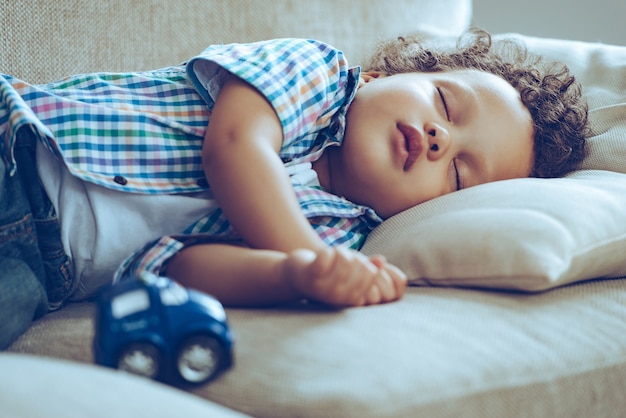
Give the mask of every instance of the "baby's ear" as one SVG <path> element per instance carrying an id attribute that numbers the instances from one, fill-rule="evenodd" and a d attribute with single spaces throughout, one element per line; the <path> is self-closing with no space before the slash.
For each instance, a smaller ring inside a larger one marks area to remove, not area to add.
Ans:
<path id="1" fill-rule="evenodd" d="M 359 87 L 376 79 L 385 77 L 385 74 L 381 72 L 377 71 L 365 71 L 360 73 Z"/>

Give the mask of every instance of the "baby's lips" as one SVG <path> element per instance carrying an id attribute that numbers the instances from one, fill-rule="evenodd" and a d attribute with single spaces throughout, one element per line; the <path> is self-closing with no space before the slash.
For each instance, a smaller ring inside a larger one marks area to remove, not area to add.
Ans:
<path id="1" fill-rule="evenodd" d="M 398 125 L 399 130 L 405 138 L 405 145 L 408 152 L 408 156 L 405 162 L 404 166 L 404 170 L 408 171 L 420 155 L 423 149 L 423 142 L 422 135 L 418 129 L 413 126 L 400 123 Z"/>

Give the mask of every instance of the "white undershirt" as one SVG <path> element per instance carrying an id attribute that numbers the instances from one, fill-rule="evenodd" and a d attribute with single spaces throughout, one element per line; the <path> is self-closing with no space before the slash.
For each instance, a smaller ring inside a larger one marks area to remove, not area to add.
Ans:
<path id="1" fill-rule="evenodd" d="M 66 252 L 73 262 L 75 278 L 72 300 L 80 300 L 92 296 L 97 289 L 106 283 L 110 283 L 114 272 L 123 260 L 144 244 L 163 235 L 180 233 L 210 210 L 215 203 L 209 192 L 190 195 L 148 195 L 115 191 L 83 181 L 71 175 L 65 166 L 46 148 L 41 144 L 37 146 L 37 159 L 40 177 L 47 193 L 59 216 L 63 244 Z"/>

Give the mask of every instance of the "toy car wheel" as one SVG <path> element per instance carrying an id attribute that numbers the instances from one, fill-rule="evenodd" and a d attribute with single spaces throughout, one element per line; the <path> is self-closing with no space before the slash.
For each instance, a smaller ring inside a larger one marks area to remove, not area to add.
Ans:
<path id="1" fill-rule="evenodd" d="M 213 337 L 201 335 L 189 338 L 182 344 L 178 352 L 176 364 L 176 369 L 179 376 L 183 381 L 189 384 L 198 385 L 206 382 L 212 379 L 219 371 L 221 367 L 223 359 L 223 349 L 219 342 Z"/>
<path id="2" fill-rule="evenodd" d="M 126 347 L 121 353 L 118 358 L 118 369 L 153 379 L 159 374 L 160 366 L 160 355 L 158 349 L 150 343 L 133 343 Z"/>

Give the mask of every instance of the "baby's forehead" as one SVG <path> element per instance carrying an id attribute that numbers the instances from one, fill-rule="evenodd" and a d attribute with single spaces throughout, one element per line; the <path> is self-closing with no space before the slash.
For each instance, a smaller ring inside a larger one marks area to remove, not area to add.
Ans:
<path id="1" fill-rule="evenodd" d="M 455 82 L 462 86 L 471 90 L 476 94 L 480 96 L 484 95 L 494 97 L 506 102 L 518 102 L 520 99 L 520 93 L 512 84 L 499 75 L 484 71 L 475 69 L 455 69 L 441 72 L 441 77 Z"/>

